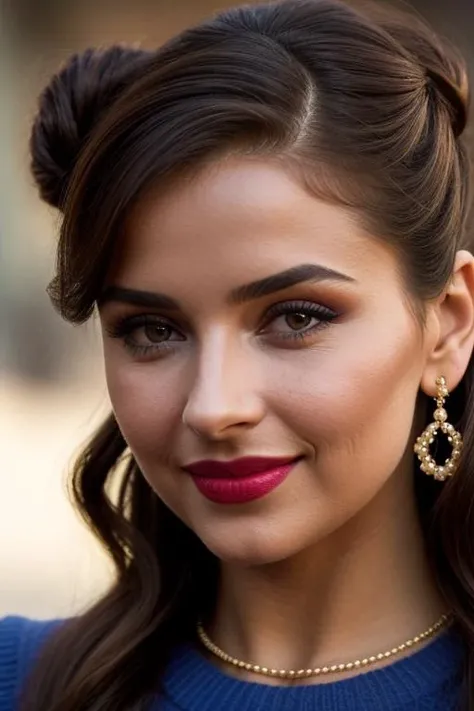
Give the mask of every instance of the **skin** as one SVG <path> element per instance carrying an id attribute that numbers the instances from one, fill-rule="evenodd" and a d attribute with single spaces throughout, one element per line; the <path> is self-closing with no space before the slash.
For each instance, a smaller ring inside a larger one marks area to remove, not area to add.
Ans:
<path id="1" fill-rule="evenodd" d="M 390 246 L 364 231 L 352 213 L 314 197 L 277 161 L 233 157 L 208 166 L 194 179 L 148 193 L 129 216 L 106 286 L 162 293 L 180 303 L 179 310 L 137 305 L 110 297 L 100 307 L 108 388 L 118 423 L 145 477 L 159 496 L 222 562 L 222 578 L 215 616 L 208 628 L 213 639 L 230 654 L 270 667 L 302 668 L 355 659 L 394 647 L 432 624 L 445 609 L 427 564 L 412 491 L 414 440 L 420 387 L 432 397 L 437 375 L 444 375 L 451 389 L 457 385 L 467 366 L 474 342 L 474 268 L 471 254 L 458 252 L 453 280 L 440 297 L 426 306 L 426 324 L 420 327 L 401 281 L 398 257 Z M 201 459 L 231 459 L 248 456 L 304 456 L 281 486 L 256 502 L 230 506 L 213 503 L 202 496 L 182 467 Z M 243 303 L 231 303 L 228 296 L 239 287 L 302 264 L 318 264 L 348 277 L 305 282 Z M 118 322 L 147 313 L 149 327 L 139 326 L 125 337 L 117 337 Z M 308 304 L 330 308 L 334 318 L 324 324 L 306 311 Z M 294 303 L 293 313 L 268 316 L 276 303 Z M 152 347 L 147 352 L 132 352 L 126 343 Z"/>

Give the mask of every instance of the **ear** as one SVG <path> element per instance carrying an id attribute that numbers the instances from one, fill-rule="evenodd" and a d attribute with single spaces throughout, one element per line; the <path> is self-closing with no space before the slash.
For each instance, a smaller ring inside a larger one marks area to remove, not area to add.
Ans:
<path id="1" fill-rule="evenodd" d="M 451 391 L 459 384 L 468 366 L 474 346 L 474 256 L 467 251 L 463 250 L 457 253 L 452 278 L 443 293 L 436 302 L 433 307 L 432 317 L 433 331 L 436 335 L 427 358 L 421 381 L 421 388 L 428 396 L 436 396 L 436 378 L 443 375 L 446 379 L 447 387 Z"/>

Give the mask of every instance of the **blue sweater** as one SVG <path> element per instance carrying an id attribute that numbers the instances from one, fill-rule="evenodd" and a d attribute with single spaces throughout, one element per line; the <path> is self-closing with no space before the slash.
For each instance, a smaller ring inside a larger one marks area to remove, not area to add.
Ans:
<path id="1" fill-rule="evenodd" d="M 242 682 L 225 674 L 219 670 L 191 645 L 177 649 L 164 676 L 163 695 L 153 703 L 150 711 L 456 711 L 460 695 L 463 649 L 453 632 L 447 631 L 419 651 L 384 668 L 363 673 L 353 678 L 331 683 L 290 687 L 277 687 L 258 683 Z M 0 711 L 16 711 L 18 697 L 26 676 L 48 635 L 54 628 L 55 622 L 34 622 L 20 617 L 9 617 L 0 622 Z"/>

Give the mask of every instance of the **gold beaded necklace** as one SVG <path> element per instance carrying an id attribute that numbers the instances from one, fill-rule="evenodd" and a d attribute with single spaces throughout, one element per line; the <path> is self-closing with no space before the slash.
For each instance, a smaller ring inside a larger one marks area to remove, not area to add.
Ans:
<path id="1" fill-rule="evenodd" d="M 344 663 L 310 669 L 291 670 L 275 669 L 242 661 L 228 654 L 218 647 L 208 636 L 200 622 L 197 626 L 197 632 L 199 640 L 208 651 L 225 663 L 252 673 L 265 676 L 287 679 L 298 679 L 351 671 L 372 665 L 402 653 L 411 648 L 430 638 L 450 621 L 450 615 L 443 614 L 436 623 L 423 632 L 390 650 L 362 659 Z"/>

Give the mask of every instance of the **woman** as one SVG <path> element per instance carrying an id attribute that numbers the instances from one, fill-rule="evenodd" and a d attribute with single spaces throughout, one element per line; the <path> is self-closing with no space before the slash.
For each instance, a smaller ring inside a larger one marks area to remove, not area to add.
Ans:
<path id="1" fill-rule="evenodd" d="M 356 9 L 336 0 L 286 0 L 230 10 L 182 34 L 155 53 L 117 48 L 74 56 L 43 93 L 31 140 L 33 171 L 43 199 L 63 212 L 56 276 L 49 292 L 61 315 L 78 324 L 97 311 L 102 329 L 107 380 L 113 412 L 78 460 L 72 484 L 76 504 L 113 559 L 117 572 L 115 584 L 90 610 L 72 620 L 39 623 L 11 617 L 2 622 L 0 711 L 265 710 L 474 710 L 474 511 L 474 408 L 472 351 L 474 343 L 474 262 L 468 238 L 469 168 L 462 137 L 467 111 L 466 72 L 462 61 L 415 18 Z"/>

